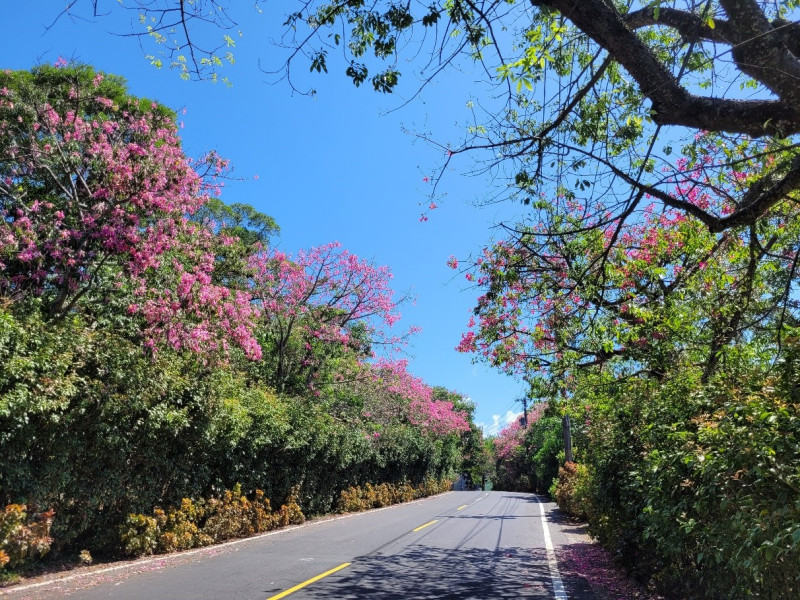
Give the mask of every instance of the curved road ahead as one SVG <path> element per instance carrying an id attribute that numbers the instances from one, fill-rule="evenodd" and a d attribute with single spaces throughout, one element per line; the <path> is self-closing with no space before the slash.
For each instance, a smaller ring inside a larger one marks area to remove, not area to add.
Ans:
<path id="1" fill-rule="evenodd" d="M 452 492 L 412 503 L 320 521 L 232 543 L 168 557 L 156 557 L 126 565 L 67 576 L 48 583 L 0 591 L 0 597 L 18 599 L 70 598 L 92 600 L 186 599 L 279 600 L 369 598 L 373 600 L 406 598 L 495 599 L 511 598 L 592 599 L 580 581 L 562 581 L 551 549 L 569 542 L 567 532 L 552 519 L 555 505 L 531 494 L 503 492 Z"/>

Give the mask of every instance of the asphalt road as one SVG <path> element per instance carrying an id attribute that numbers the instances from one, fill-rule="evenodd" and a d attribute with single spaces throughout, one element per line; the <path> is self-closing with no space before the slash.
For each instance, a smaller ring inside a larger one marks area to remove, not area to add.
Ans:
<path id="1" fill-rule="evenodd" d="M 452 492 L 416 502 L 317 522 L 213 548 L 139 561 L 130 564 L 70 575 L 48 583 L 4 591 L 3 598 L 23 599 L 71 598 L 93 600 L 191 599 L 278 600 L 369 598 L 375 600 L 404 598 L 497 599 L 509 598 L 592 599 L 579 581 L 562 581 L 551 549 L 567 542 L 567 535 L 558 521 L 555 506 L 533 495 L 505 492 Z"/>

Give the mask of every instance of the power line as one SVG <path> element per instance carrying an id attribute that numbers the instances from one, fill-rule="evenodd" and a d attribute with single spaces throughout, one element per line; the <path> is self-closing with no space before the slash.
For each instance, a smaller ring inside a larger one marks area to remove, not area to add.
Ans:
<path id="1" fill-rule="evenodd" d="M 515 399 L 510 406 L 501 413 L 500 413 L 498 421 L 489 426 L 485 426 L 482 428 L 485 435 L 489 436 L 497 433 L 505 427 L 511 423 L 509 421 L 503 422 L 502 419 L 511 412 L 512 412 L 516 404 L 522 400 L 520 399 Z"/>

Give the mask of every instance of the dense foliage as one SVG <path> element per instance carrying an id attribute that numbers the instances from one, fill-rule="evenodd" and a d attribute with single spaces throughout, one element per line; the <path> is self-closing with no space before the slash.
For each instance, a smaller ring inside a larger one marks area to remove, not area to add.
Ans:
<path id="1" fill-rule="evenodd" d="M 696 219 L 654 204 L 646 207 L 636 222 L 576 231 L 585 213 L 578 202 L 541 225 L 522 225 L 507 239 L 486 250 L 469 273 L 483 291 L 459 350 L 472 352 L 506 371 L 524 374 L 532 383 L 532 394 L 548 398 L 555 414 L 571 414 L 578 467 L 566 469 L 554 491 L 564 508 L 588 515 L 591 529 L 634 570 L 684 597 L 793 597 L 800 587 L 800 487 L 797 482 L 800 463 L 797 379 L 798 306 L 796 296 L 798 249 L 796 204 L 790 196 L 758 224 L 715 234 Z M 675 195 L 689 193 L 696 203 L 724 210 L 739 181 L 748 181 L 758 162 L 716 181 L 714 194 L 692 183 L 707 176 L 700 165 L 722 164 L 736 151 L 718 138 L 704 136 L 704 154 L 677 161 L 686 178 L 675 181 Z M 547 441 L 531 442 L 527 458 L 545 470 Z M 568 236 L 536 237 L 543 232 L 574 231 Z"/>
<path id="2" fill-rule="evenodd" d="M 700 592 L 707 597 L 740 597 L 791 598 L 800 584 L 800 529 L 798 465 L 800 461 L 798 441 L 800 406 L 780 392 L 779 381 L 744 372 L 740 377 L 721 376 L 705 386 L 699 384 L 700 372 L 675 375 L 658 386 L 645 384 L 627 387 L 624 392 L 606 396 L 595 412 L 591 426 L 592 452 L 585 459 L 588 481 L 583 481 L 581 512 L 587 512 L 592 530 L 604 542 L 617 550 L 629 566 L 644 575 L 652 575 L 665 588 L 687 598 Z"/>
<path id="3" fill-rule="evenodd" d="M 551 489 L 558 472 L 559 464 L 564 461 L 563 436 L 561 418 L 554 409 L 555 404 L 538 403 L 526 414 L 511 422 L 492 439 L 495 464 L 493 484 L 496 489 L 519 491 L 534 491 L 547 494 Z"/>
<path id="4" fill-rule="evenodd" d="M 389 286 L 390 273 L 332 244 L 288 257 L 269 248 L 269 238 L 278 229 L 270 218 L 244 205 L 226 206 L 209 195 L 219 193 L 226 162 L 214 155 L 193 162 L 182 153 L 174 113 L 157 103 L 129 96 L 122 79 L 61 61 L 55 66 L 0 74 L 0 502 L 5 508 L 0 562 L 18 563 L 52 548 L 57 552 L 142 553 L 188 547 L 293 521 L 298 515 L 336 510 L 343 490 L 368 484 L 425 485 L 452 477 L 461 465 L 462 435 L 469 431 L 473 407 L 458 394 L 424 384 L 381 347 L 398 347 L 408 333 L 394 334 L 398 301 Z M 266 498 L 288 505 L 288 513 L 268 511 Z"/>

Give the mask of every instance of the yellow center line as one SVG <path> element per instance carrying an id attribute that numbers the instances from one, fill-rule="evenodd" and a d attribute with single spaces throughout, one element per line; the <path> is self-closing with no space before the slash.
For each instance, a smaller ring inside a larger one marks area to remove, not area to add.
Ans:
<path id="1" fill-rule="evenodd" d="M 461 506 L 456 509 L 458 511 L 465 509 L 468 505 L 467 506 L 466 504 Z"/>
<path id="2" fill-rule="evenodd" d="M 332 574 L 345 568 L 352 563 L 344 563 L 332 569 L 305 581 L 287 590 L 269 598 L 266 600 L 278 600 L 287 596 L 301 589 L 306 586 Z"/>
<path id="3" fill-rule="evenodd" d="M 433 520 L 420 526 L 414 529 L 413 528 L 413 532 L 416 532 L 429 526 L 437 522 L 439 520 Z M 271 600 L 273 599 L 269 599 L 267 600 Z"/>

